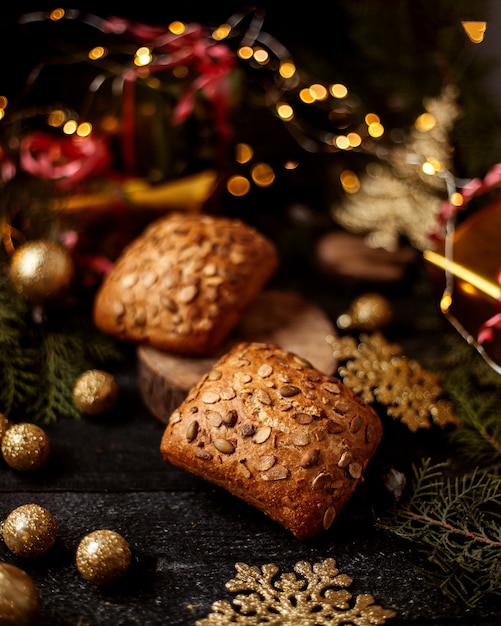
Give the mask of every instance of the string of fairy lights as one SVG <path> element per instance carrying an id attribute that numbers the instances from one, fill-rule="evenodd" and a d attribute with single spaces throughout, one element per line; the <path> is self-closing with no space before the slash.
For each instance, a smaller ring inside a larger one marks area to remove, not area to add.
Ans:
<path id="1" fill-rule="evenodd" d="M 325 84 L 304 80 L 289 51 L 276 39 L 262 30 L 264 15 L 257 11 L 252 14 L 249 24 L 242 25 L 249 13 L 237 14 L 211 32 L 207 32 L 208 46 L 215 43 L 226 44 L 235 56 L 252 69 L 266 70 L 271 79 L 266 84 L 265 104 L 274 116 L 281 120 L 302 148 L 308 152 L 330 152 L 356 150 L 374 151 L 374 142 L 384 136 L 385 129 L 377 113 L 367 113 L 357 126 L 347 132 L 340 132 L 335 123 L 344 128 L 359 115 L 359 100 L 341 83 Z M 66 135 L 73 135 L 82 139 L 91 136 L 94 126 L 86 117 L 99 91 L 110 80 L 114 81 L 114 92 L 118 91 L 116 85 L 123 84 L 123 76 L 133 68 L 139 78 L 143 79 L 149 88 L 161 92 L 165 84 L 149 68 L 156 65 L 163 52 L 154 48 L 155 41 L 146 45 L 138 45 L 131 53 L 129 43 L 125 49 L 130 59 L 119 64 L 109 57 L 124 53 L 124 48 L 111 50 L 104 45 L 99 45 L 75 55 L 74 63 L 81 63 L 83 58 L 96 67 L 97 74 L 89 86 L 87 97 L 79 112 L 68 107 L 36 110 L 33 116 L 42 114 L 49 128 L 58 128 Z M 228 192 L 235 196 L 243 196 L 249 192 L 252 184 L 262 187 L 269 187 L 274 183 L 276 175 L 272 166 L 265 162 L 252 163 L 255 149 L 248 143 L 237 143 L 234 152 L 235 162 L 241 164 L 250 164 L 249 178 L 240 174 L 229 177 L 226 184 Z M 79 20 L 105 33 L 107 20 L 59 8 L 47 13 L 34 13 L 23 16 L 20 23 L 27 24 L 41 21 L 58 22 L 65 20 Z M 316 129 L 306 125 L 298 107 L 323 107 L 327 128 Z M 178 20 L 166 25 L 166 34 L 181 38 L 190 26 Z M 185 78 L 190 69 L 181 63 L 172 65 L 168 79 Z M 112 114 L 99 120 L 100 128 L 109 132 L 117 127 L 118 120 Z M 0 120 L 9 120 L 9 103 L 6 96 L 0 96 Z M 37 70 L 30 74 L 27 91 L 39 80 L 44 64 L 40 63 Z M 340 181 L 347 191 L 353 191 L 353 180 L 344 175 Z M 289 170 L 298 167 L 297 160 L 285 159 L 282 166 Z M 14 109 L 12 116 L 23 114 Z"/>
<path id="2" fill-rule="evenodd" d="M 283 123 L 294 139 L 307 152 L 360 152 L 383 159 L 387 147 L 378 143 L 389 134 L 378 114 L 374 112 L 361 113 L 359 100 L 343 83 L 335 82 L 329 83 L 313 80 L 297 67 L 292 55 L 277 39 L 264 31 L 264 12 L 255 9 L 235 14 L 228 20 L 210 32 L 203 28 L 206 50 L 217 45 L 226 45 L 227 50 L 251 70 L 260 72 L 259 83 L 263 90 L 262 104 Z M 174 45 L 167 63 L 164 43 L 185 37 L 191 26 L 180 21 L 171 21 L 162 32 L 138 28 L 136 32 L 144 32 L 147 42 L 110 49 L 104 45 L 96 45 L 74 56 L 75 63 L 81 63 L 83 59 L 96 67 L 97 73 L 89 86 L 87 96 L 80 113 L 68 107 L 30 109 L 31 113 L 13 111 L 12 118 L 43 115 L 48 127 L 82 139 L 92 136 L 94 125 L 87 117 L 96 96 L 107 82 L 114 81 L 113 93 L 123 90 L 125 73 L 132 71 L 151 89 L 162 93 L 164 82 L 151 68 L 165 67 L 169 69 L 168 80 L 185 79 L 189 74 L 189 54 L 185 64 L 179 46 Z M 237 173 L 227 177 L 226 188 L 229 194 L 239 197 L 248 195 L 253 185 L 263 188 L 273 186 L 277 174 L 271 164 L 255 160 L 254 147 L 248 143 L 237 142 L 234 147 L 234 161 L 240 165 L 248 165 L 248 174 Z M 27 14 L 20 20 L 22 24 L 76 20 L 108 35 L 110 31 L 119 37 L 130 24 L 118 21 L 111 30 L 108 20 L 58 8 L 48 13 L 42 12 Z M 460 188 L 468 182 L 457 180 L 441 161 L 429 154 L 419 165 L 425 175 L 441 177 L 445 182 L 447 201 L 456 212 L 466 204 Z M 451 219 L 446 224 L 446 251 L 449 264 L 445 268 L 447 287 L 442 300 L 442 311 L 450 317 L 449 306 L 443 303 L 452 297 L 452 251 L 450 247 Z M 360 190 L 360 178 L 354 170 L 343 169 L 338 178 L 344 193 L 355 194 Z M 486 22 L 463 21 L 461 25 L 470 41 L 477 45 L 483 41 L 486 30 Z M 414 127 L 420 134 L 432 131 L 437 122 L 432 112 L 426 111 L 415 118 Z M 325 123 L 319 127 L 308 124 L 302 114 L 309 106 L 323 111 Z M 501 371 L 498 365 L 490 362 L 481 345 L 462 328 L 454 318 L 450 321 L 469 343 L 473 344 L 496 371 Z M 0 124 L 10 120 L 9 102 L 6 96 L 0 94 Z M 112 131 L 119 125 L 116 117 L 111 114 L 99 120 L 101 130 Z M 294 170 L 300 163 L 285 156 L 282 165 L 286 170 Z M 29 77 L 28 88 L 37 81 L 43 68 L 43 62 Z M 128 59 L 119 63 L 113 59 L 113 55 Z"/>
<path id="3" fill-rule="evenodd" d="M 352 97 L 347 86 L 340 83 L 305 82 L 289 51 L 276 39 L 263 30 L 264 11 L 254 10 L 243 31 L 240 27 L 249 16 L 249 12 L 237 13 L 210 33 L 209 37 L 214 42 L 226 42 L 234 48 L 233 39 L 238 38 L 236 56 L 254 68 L 272 70 L 272 81 L 268 85 L 266 96 L 268 107 L 287 127 L 304 149 L 311 152 L 322 150 L 328 152 L 356 150 L 374 154 L 376 142 L 384 136 L 385 128 L 379 116 L 373 112 L 366 113 L 358 126 L 345 133 L 321 128 L 312 135 L 311 128 L 305 129 L 297 105 L 324 107 L 326 120 L 339 116 L 339 107 L 342 102 L 342 126 L 346 127 L 346 119 L 358 105 L 357 97 Z M 64 134 L 85 138 L 92 134 L 93 124 L 74 110 L 55 108 L 45 114 L 48 127 L 60 128 Z M 105 20 L 95 16 L 83 15 L 79 12 L 57 8 L 48 13 L 40 12 L 24 15 L 19 22 L 24 24 L 42 21 L 80 20 L 97 29 L 104 31 Z M 162 82 L 148 74 L 148 67 L 154 64 L 156 51 L 150 45 L 140 45 L 132 52 L 132 64 L 137 70 L 140 77 L 147 78 L 149 88 L 162 90 Z M 119 66 L 108 64 L 104 73 L 100 72 L 88 88 L 91 101 L 110 76 L 115 79 L 128 69 L 128 63 Z M 261 187 L 273 185 L 275 174 L 270 164 L 259 162 L 250 169 L 251 182 Z M 235 175 L 227 180 L 227 189 L 232 195 L 241 196 L 249 192 L 251 183 L 245 176 Z M 475 43 L 482 43 L 487 23 L 466 21 L 461 24 L 470 40 Z M 348 193 L 356 193 L 359 187 L 358 176 L 347 169 L 340 174 L 341 187 Z M 237 143 L 235 150 L 235 161 L 241 164 L 250 163 L 255 155 L 250 144 Z M 88 61 L 97 65 L 111 53 L 104 45 L 98 45 L 85 52 Z M 433 128 L 435 121 L 432 114 L 425 112 L 414 121 L 418 130 L 425 132 Z M 423 172 L 430 175 L 443 171 L 442 164 L 431 157 L 422 164 Z M 181 37 L 186 31 L 187 24 L 174 20 L 166 28 L 166 32 Z M 7 118 L 9 103 L 7 97 L 0 94 L 0 120 Z M 175 65 L 172 73 L 174 77 L 184 77 L 189 71 L 184 65 Z M 456 206 L 461 203 L 461 193 L 453 192 L 450 197 L 451 203 Z M 298 165 L 296 161 L 284 160 L 285 169 L 294 169 Z M 101 124 L 109 130 L 113 125 L 113 121 L 106 117 Z M 41 69 L 31 75 L 29 80 L 34 84 Z M 89 109 L 90 105 L 88 101 L 83 109 Z"/>

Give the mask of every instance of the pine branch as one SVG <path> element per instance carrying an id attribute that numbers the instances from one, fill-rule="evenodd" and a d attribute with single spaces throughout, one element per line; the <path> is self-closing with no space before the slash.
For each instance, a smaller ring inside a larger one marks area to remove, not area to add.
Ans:
<path id="1" fill-rule="evenodd" d="M 101 334 L 90 325 L 86 319 L 70 316 L 69 321 L 60 328 L 40 327 L 38 342 L 38 361 L 39 381 L 27 409 L 33 420 L 46 424 L 54 422 L 63 417 L 79 418 L 81 414 L 74 403 L 72 393 L 76 379 L 85 370 L 120 360 L 122 356 L 111 339 Z"/>
<path id="2" fill-rule="evenodd" d="M 1 383 L 0 392 L 0 411 L 8 415 L 23 396 L 24 383 L 30 379 L 32 370 L 32 353 L 23 349 L 23 338 L 27 330 L 26 319 L 28 308 L 25 302 L 12 291 L 6 281 L 0 285 L 0 379 Z"/>
<path id="3" fill-rule="evenodd" d="M 416 544 L 427 558 L 427 565 L 422 572 L 431 583 L 439 587 L 445 595 L 456 601 L 461 601 L 470 606 L 475 606 L 487 595 L 501 595 L 501 479 L 489 473 L 478 470 L 459 477 L 447 476 L 447 464 L 431 464 L 429 459 L 423 461 L 422 466 L 414 471 L 414 481 L 408 496 L 401 501 L 397 509 L 389 513 L 377 522 L 378 527 Z"/>
<path id="4" fill-rule="evenodd" d="M 472 401 L 470 396 L 461 399 L 461 411 L 463 415 L 463 422 L 461 427 L 449 434 L 449 442 L 454 448 L 457 454 L 465 464 L 475 467 L 483 468 L 494 474 L 501 475 L 501 413 L 499 405 L 499 393 L 492 392 L 480 403 Z"/>
<path id="5" fill-rule="evenodd" d="M 492 473 L 501 474 L 501 407 L 499 400 L 501 389 L 501 379 L 469 345 L 455 336 L 446 336 L 443 354 L 446 356 L 434 365 L 440 373 L 441 382 L 447 392 L 455 411 L 461 422 L 461 426 L 448 432 L 448 440 L 462 464 L 484 469 Z"/>
<path id="6" fill-rule="evenodd" d="M 0 285 L 0 412 L 15 420 L 20 419 L 48 424 L 62 417 L 79 417 L 80 413 L 73 401 L 72 392 L 76 378 L 85 370 L 118 362 L 123 356 L 114 340 L 97 331 L 85 314 L 64 309 L 56 319 L 55 312 L 48 322 L 38 323 L 33 320 L 29 306 L 6 285 Z"/>
<path id="7" fill-rule="evenodd" d="M 34 421 L 40 421 L 46 424 L 54 422 L 62 416 L 79 417 L 79 413 L 72 399 L 72 390 L 75 380 L 80 372 L 81 361 L 78 355 L 79 350 L 71 336 L 67 336 L 54 332 L 41 333 L 38 364 L 40 375 L 37 387 L 29 405 L 28 410 Z"/>

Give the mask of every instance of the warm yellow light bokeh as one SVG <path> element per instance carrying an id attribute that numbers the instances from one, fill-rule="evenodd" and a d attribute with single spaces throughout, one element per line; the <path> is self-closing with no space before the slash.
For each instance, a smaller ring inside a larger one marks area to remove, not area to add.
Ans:
<path id="1" fill-rule="evenodd" d="M 484 40 L 487 24 L 485 21 L 461 21 L 464 30 L 471 42 L 478 44 Z"/>
<path id="2" fill-rule="evenodd" d="M 384 129 L 383 125 L 378 122 L 375 122 L 368 125 L 368 132 L 370 136 L 374 138 L 378 138 L 382 136 L 384 133 Z"/>
<path id="3" fill-rule="evenodd" d="M 458 192 L 455 192 L 451 194 L 450 198 L 450 202 L 453 206 L 457 207 L 461 207 L 464 203 L 464 199 L 462 194 Z"/>
<path id="4" fill-rule="evenodd" d="M 92 131 L 92 126 L 89 122 L 86 122 L 79 124 L 76 130 L 76 134 L 80 137 L 86 137 L 90 135 Z"/>
<path id="5" fill-rule="evenodd" d="M 180 35 L 184 33 L 186 29 L 186 25 L 183 22 L 179 21 L 173 21 L 173 22 L 169 24 L 168 28 L 170 32 L 176 35 Z"/>
<path id="6" fill-rule="evenodd" d="M 328 90 L 322 85 L 317 83 L 313 84 L 309 87 L 309 92 L 314 100 L 321 101 L 327 99 L 328 95 Z"/>
<path id="7" fill-rule="evenodd" d="M 65 14 L 65 10 L 62 8 L 57 8 L 53 10 L 50 13 L 49 19 L 53 21 L 58 21 L 63 18 L 64 18 Z"/>
<path id="8" fill-rule="evenodd" d="M 108 51 L 107 50 L 107 49 L 101 46 L 97 46 L 90 50 L 88 54 L 88 58 L 91 60 L 95 60 L 100 59 L 106 56 Z"/>
<path id="9" fill-rule="evenodd" d="M 62 126 L 66 118 L 64 111 L 58 109 L 51 112 L 47 118 L 47 122 L 49 126 L 56 127 Z"/>
<path id="10" fill-rule="evenodd" d="M 289 104 L 285 103 L 278 103 L 276 109 L 278 114 L 280 118 L 284 121 L 289 121 L 293 119 L 294 115 L 294 110 Z"/>
<path id="11" fill-rule="evenodd" d="M 275 179 L 275 174 L 272 168 L 268 164 L 264 163 L 260 163 L 252 168 L 251 175 L 253 181 L 257 186 L 262 187 L 268 187 L 272 185 Z"/>
<path id="12" fill-rule="evenodd" d="M 237 53 L 240 58 L 244 60 L 248 60 L 248 59 L 252 58 L 254 52 L 252 48 L 249 46 L 243 46 L 239 48 Z"/>
<path id="13" fill-rule="evenodd" d="M 279 73 L 282 78 L 288 79 L 292 77 L 296 72 L 296 68 L 295 64 L 291 61 L 284 61 L 286 62 L 281 62 L 279 69 Z"/>
<path id="14" fill-rule="evenodd" d="M 63 132 L 68 135 L 73 134 L 76 132 L 78 124 L 75 120 L 69 120 L 64 124 L 63 128 Z"/>
<path id="15" fill-rule="evenodd" d="M 248 162 L 252 159 L 253 155 L 253 151 L 252 147 L 248 144 L 244 143 L 238 143 L 235 148 L 235 159 L 238 163 L 243 164 Z"/>
<path id="16" fill-rule="evenodd" d="M 226 38 L 230 34 L 231 30 L 232 30 L 230 25 L 225 23 L 225 24 L 220 25 L 212 34 L 213 39 L 217 41 L 220 41 Z"/>
<path id="17" fill-rule="evenodd" d="M 436 119 L 431 113 L 425 112 L 416 119 L 415 124 L 416 129 L 422 132 L 426 132 L 431 130 L 435 127 L 436 123 Z"/>
<path id="18" fill-rule="evenodd" d="M 330 92 L 333 97 L 340 99 L 345 98 L 348 94 L 348 90 L 345 85 L 338 83 L 336 84 L 332 84 L 329 89 Z"/>
<path id="19" fill-rule="evenodd" d="M 250 188 L 250 181 L 245 177 L 240 175 L 236 175 L 229 178 L 226 184 L 227 189 L 230 194 L 234 196 L 240 197 L 245 195 L 249 192 Z"/>
<path id="20" fill-rule="evenodd" d="M 344 191 L 348 193 L 356 193 L 360 188 L 360 182 L 358 177 L 356 173 L 350 170 L 346 170 L 341 173 L 340 177 L 340 181 Z"/>
<path id="21" fill-rule="evenodd" d="M 151 52 L 149 48 L 144 46 L 137 49 L 135 54 L 134 61 L 135 65 L 140 66 L 146 66 L 151 62 L 152 58 Z"/>
<path id="22" fill-rule="evenodd" d="M 300 100 L 307 104 L 312 104 L 315 100 L 313 96 L 308 88 L 304 88 L 300 90 L 299 95 Z"/>
<path id="23" fill-rule="evenodd" d="M 361 137 L 358 133 L 354 132 L 349 132 L 351 133 L 348 133 L 347 137 L 349 144 L 352 148 L 355 148 L 360 146 L 362 142 L 362 138 Z"/>
<path id="24" fill-rule="evenodd" d="M 336 147 L 342 150 L 346 150 L 350 148 L 350 144 L 348 138 L 343 135 L 339 135 L 335 137 L 334 143 Z"/>
<path id="25" fill-rule="evenodd" d="M 253 56 L 254 58 L 259 64 L 264 65 L 268 63 L 269 61 L 269 56 L 268 52 L 264 49 L 260 48 L 258 48 L 254 51 Z"/>

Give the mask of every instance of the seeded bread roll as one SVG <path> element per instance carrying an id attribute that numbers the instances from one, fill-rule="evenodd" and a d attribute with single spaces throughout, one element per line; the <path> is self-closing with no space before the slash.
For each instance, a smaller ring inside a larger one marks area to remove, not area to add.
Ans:
<path id="1" fill-rule="evenodd" d="M 274 244 L 255 229 L 240 220 L 199 214 L 172 213 L 149 225 L 143 233 L 126 247 L 116 262 L 113 270 L 104 280 L 94 301 L 94 320 L 97 327 L 106 333 L 175 353 L 190 355 L 208 355 L 214 352 L 238 322 L 246 309 L 274 273 L 278 265 L 278 255 Z"/>
<path id="2" fill-rule="evenodd" d="M 160 450 L 164 460 L 212 482 L 257 508 L 293 533 L 300 540 L 308 540 L 328 529 L 357 486 L 382 437 L 382 425 L 377 413 L 336 378 L 322 373 L 301 357 L 269 343 L 250 342 L 237 344 L 191 389 L 187 397 L 172 414 L 161 441 Z"/>

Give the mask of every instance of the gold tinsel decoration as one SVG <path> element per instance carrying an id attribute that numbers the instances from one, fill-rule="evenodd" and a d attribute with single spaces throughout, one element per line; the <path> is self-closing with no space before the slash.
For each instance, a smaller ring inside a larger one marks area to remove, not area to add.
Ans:
<path id="1" fill-rule="evenodd" d="M 212 613 L 205 618 L 196 622 L 196 626 L 225 626 L 230 623 L 250 626 L 260 624 L 274 624 L 278 626 L 296 626 L 300 624 L 315 624 L 315 626 L 334 626 L 344 624 L 356 624 L 360 626 L 384 624 L 387 619 L 395 617 L 395 612 L 376 605 L 373 596 L 369 594 L 359 594 L 352 603 L 352 595 L 347 589 L 353 580 L 345 574 L 340 574 L 334 558 L 328 558 L 322 562 L 311 565 L 307 562 L 297 562 L 293 569 L 300 577 L 293 573 L 281 574 L 278 578 L 279 568 L 274 564 L 266 564 L 261 567 L 248 565 L 244 563 L 235 563 L 237 576 L 226 583 L 226 587 L 232 592 L 240 592 L 231 603 L 224 600 L 215 602 L 212 607 Z"/>
<path id="2" fill-rule="evenodd" d="M 327 340 L 332 346 L 335 358 L 342 364 L 338 368 L 338 373 L 344 383 L 369 404 L 377 402 L 385 406 L 388 415 L 402 422 L 413 432 L 425 428 L 429 428 L 434 424 L 443 427 L 450 424 L 456 425 L 460 423 L 453 410 L 452 404 L 444 398 L 444 391 L 439 382 L 437 376 L 423 368 L 418 361 L 405 356 L 400 346 L 388 342 L 380 332 L 361 334 L 358 340 L 351 336 L 335 337 L 330 335 Z"/>

